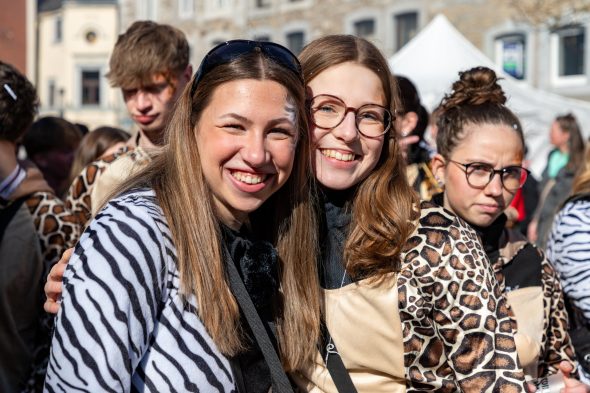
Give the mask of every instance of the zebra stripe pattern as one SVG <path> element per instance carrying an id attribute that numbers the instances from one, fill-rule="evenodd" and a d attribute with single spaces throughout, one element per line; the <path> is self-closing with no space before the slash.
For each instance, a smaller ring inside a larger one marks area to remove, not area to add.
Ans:
<path id="1" fill-rule="evenodd" d="M 586 319 L 590 321 L 590 200 L 584 199 L 579 199 L 567 203 L 557 216 L 554 222 L 553 229 L 547 245 L 547 254 L 560 276 L 564 292 L 570 297 L 575 305 L 582 310 Z"/>
<path id="2" fill-rule="evenodd" d="M 176 261 L 176 252 L 168 226 L 152 190 L 140 190 L 115 198 L 99 214 L 82 236 L 64 274 L 62 304 L 56 320 L 56 327 L 45 386 L 47 392 L 234 392 L 235 388 L 229 362 L 218 350 L 195 312 L 198 308 L 194 296 L 187 299 L 179 294 L 179 277 Z"/>

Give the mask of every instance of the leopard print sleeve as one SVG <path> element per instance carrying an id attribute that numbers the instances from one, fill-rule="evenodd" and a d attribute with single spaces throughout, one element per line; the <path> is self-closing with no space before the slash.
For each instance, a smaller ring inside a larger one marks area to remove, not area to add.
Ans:
<path id="1" fill-rule="evenodd" d="M 111 163 L 123 154 L 124 154 L 132 149 L 126 147 L 119 150 L 115 153 L 102 158 L 87 165 L 77 177 L 73 181 L 68 190 L 65 201 L 67 209 L 72 212 L 78 224 L 78 231 L 81 235 L 87 225 L 92 215 L 91 210 L 92 203 L 91 196 L 93 188 L 99 177 Z"/>
<path id="2" fill-rule="evenodd" d="M 25 201 L 33 219 L 34 225 L 39 237 L 44 264 L 44 278 L 51 266 L 58 261 L 65 250 L 74 246 L 80 235 L 76 219 L 73 215 L 66 207 L 64 203 L 52 193 L 48 192 L 36 192 Z"/>
<path id="3" fill-rule="evenodd" d="M 409 392 L 422 391 L 453 392 L 457 391 L 480 392 L 524 392 L 524 375 L 518 364 L 512 328 L 507 308 L 487 258 L 475 232 L 462 221 L 443 209 L 431 203 L 423 202 L 419 222 L 402 255 L 403 262 L 398 281 L 400 312 L 403 330 L 405 354 L 404 360 L 407 376 L 407 388 Z"/>
<path id="4" fill-rule="evenodd" d="M 544 319 L 544 329 L 542 341 L 544 344 L 542 360 L 539 364 L 539 375 L 555 374 L 558 370 L 557 365 L 564 359 L 577 367 L 573 348 L 568 331 L 568 316 L 565 306 L 561 285 L 556 272 L 546 257 L 543 255 L 541 280 L 544 295 L 543 297 L 545 318 Z M 538 251 L 542 254 L 542 250 Z"/>

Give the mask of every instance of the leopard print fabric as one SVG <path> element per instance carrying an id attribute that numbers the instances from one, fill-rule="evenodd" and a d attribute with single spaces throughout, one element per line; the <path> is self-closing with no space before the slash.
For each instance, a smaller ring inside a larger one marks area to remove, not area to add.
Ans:
<path id="1" fill-rule="evenodd" d="M 39 237 L 43 259 L 45 263 L 46 274 L 51 265 L 57 262 L 65 250 L 74 246 L 80 234 L 78 228 L 76 217 L 66 208 L 65 204 L 52 193 L 48 192 L 36 192 L 26 200 L 26 204 L 33 218 L 35 227 Z"/>
<path id="2" fill-rule="evenodd" d="M 74 246 L 79 236 L 77 220 L 70 211 L 66 208 L 64 203 L 51 192 L 36 192 L 28 197 L 25 202 L 33 220 L 33 224 L 37 232 L 44 264 L 42 276 L 43 282 L 50 269 L 59 259 L 65 250 Z M 33 353 L 33 361 L 31 365 L 31 373 L 22 391 L 29 393 L 42 391 L 48 361 L 53 323 L 53 315 L 43 313 L 39 321 L 37 336 Z M 40 292 L 40 305 L 44 300 L 44 295 Z M 39 283 L 41 289 L 44 283 Z"/>
<path id="3" fill-rule="evenodd" d="M 75 178 L 67 192 L 65 204 L 67 209 L 71 211 L 78 223 L 78 234 L 82 233 L 91 217 L 91 197 L 92 189 L 99 177 L 110 164 L 122 155 L 134 150 L 129 147 L 124 147 L 116 152 L 93 162 L 86 166 L 79 175 Z"/>
<path id="4" fill-rule="evenodd" d="M 541 261 L 541 282 L 543 293 L 543 303 L 544 313 L 543 332 L 541 342 L 541 353 L 539 357 L 538 373 L 540 377 L 557 373 L 559 364 L 563 359 L 576 366 L 575 354 L 568 331 L 568 316 L 565 306 L 562 288 L 558 275 L 541 249 L 535 248 Z M 505 278 L 501 268 L 510 263 L 523 248 L 524 246 L 515 249 L 513 253 L 508 252 L 509 247 L 504 248 L 493 267 L 501 289 L 505 292 Z M 516 330 L 519 330 L 512 314 L 511 316 Z"/>
<path id="5" fill-rule="evenodd" d="M 398 280 L 400 316 L 402 324 L 404 345 L 404 362 L 407 374 L 406 387 L 408 392 L 425 391 L 448 392 L 462 391 L 479 392 L 524 392 L 524 375 L 518 363 L 509 312 L 487 257 L 475 232 L 462 220 L 431 202 L 422 202 L 419 223 L 403 250 L 401 271 Z"/>

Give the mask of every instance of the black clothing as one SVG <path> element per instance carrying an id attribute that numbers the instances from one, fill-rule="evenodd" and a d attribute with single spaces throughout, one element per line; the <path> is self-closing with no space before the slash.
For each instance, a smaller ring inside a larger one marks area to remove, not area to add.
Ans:
<path id="1" fill-rule="evenodd" d="M 273 314 L 273 301 L 278 291 L 279 282 L 277 270 L 278 256 L 275 249 L 270 243 L 261 241 L 253 242 L 246 231 L 237 232 L 223 226 L 222 231 L 225 245 L 233 261 L 256 308 L 274 347 L 278 351 Z M 230 359 L 231 366 L 239 393 L 267 393 L 271 386 L 270 370 L 256 341 L 242 311 L 241 312 L 241 325 L 248 342 L 246 350 Z"/>
<path id="2" fill-rule="evenodd" d="M 320 245 L 322 243 L 321 256 L 322 263 L 319 267 L 320 285 L 326 289 L 336 289 L 352 283 L 350 276 L 345 273 L 345 267 L 343 263 L 344 248 L 344 244 L 348 235 L 349 226 L 351 219 L 351 214 L 350 209 L 352 201 L 356 192 L 356 188 L 341 191 L 324 190 L 321 195 L 324 207 L 322 216 Z"/>

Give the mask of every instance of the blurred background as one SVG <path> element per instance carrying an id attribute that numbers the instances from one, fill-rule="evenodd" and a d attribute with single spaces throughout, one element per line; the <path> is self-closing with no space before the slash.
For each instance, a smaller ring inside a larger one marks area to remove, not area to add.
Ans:
<path id="1" fill-rule="evenodd" d="M 119 34 L 135 20 L 149 19 L 174 25 L 185 32 L 191 46 L 191 61 L 196 66 L 211 46 L 230 38 L 247 38 L 273 41 L 286 45 L 297 54 L 308 41 L 328 33 L 348 33 L 368 38 L 378 46 L 391 61 L 397 74 L 405 74 L 415 81 L 426 105 L 431 111 L 448 85 L 446 80 L 433 81 L 412 73 L 412 69 L 445 70 L 448 82 L 456 78 L 456 72 L 447 65 L 453 61 L 460 70 L 472 66 L 473 62 L 488 62 L 506 74 L 512 83 L 548 95 L 528 94 L 549 101 L 556 99 L 563 104 L 563 111 L 558 106 L 545 112 L 567 112 L 573 110 L 580 118 L 582 129 L 590 128 L 583 116 L 590 122 L 590 67 L 587 32 L 590 27 L 590 0 L 236 0 L 0 0 L 0 58 L 15 65 L 35 83 L 41 102 L 40 114 L 61 116 L 72 122 L 85 124 L 91 129 L 104 124 L 114 125 L 130 130 L 133 126 L 127 116 L 119 91 L 111 89 L 106 78 L 110 53 Z M 447 28 L 430 33 L 429 45 L 422 43 L 402 57 L 407 45 L 436 20 L 439 15 Z M 543 129 L 528 131 L 546 136 L 549 125 L 556 113 L 548 113 Z M 483 58 L 465 62 L 470 55 L 467 51 Z M 395 69 L 399 57 L 406 58 Z M 541 148 L 533 142 L 532 152 Z"/>

